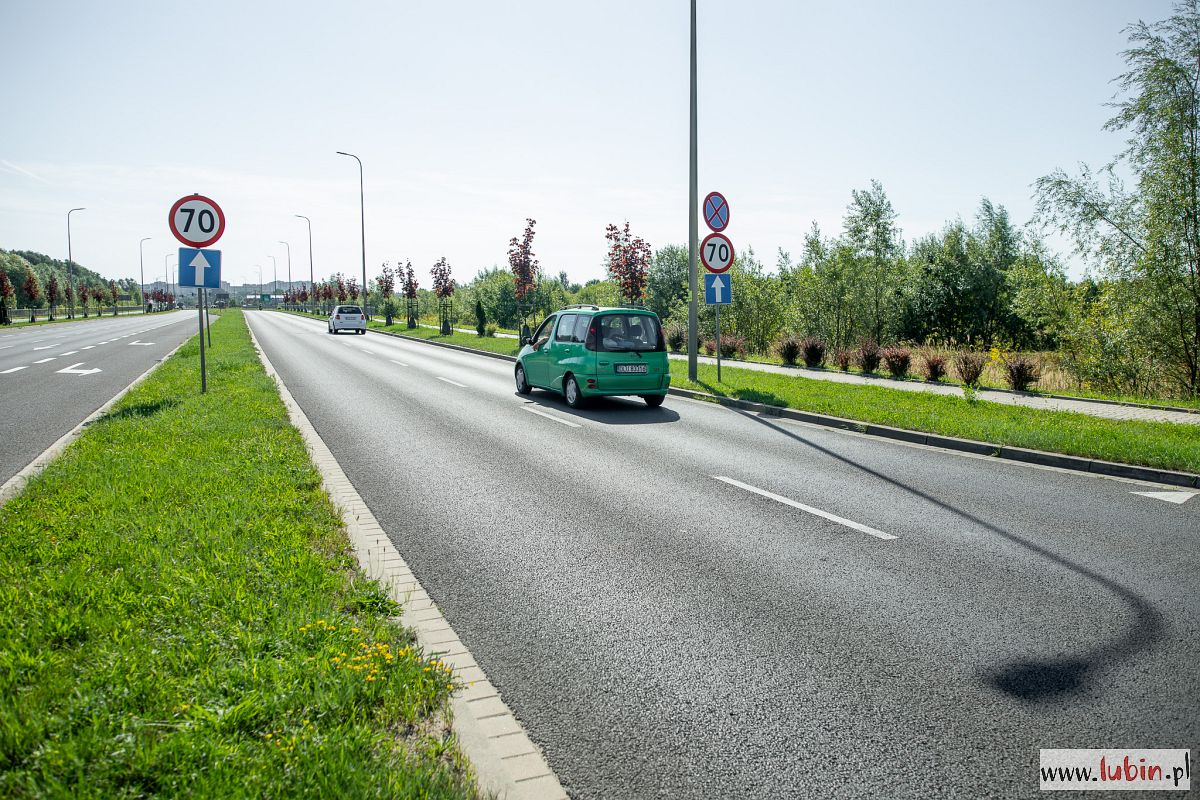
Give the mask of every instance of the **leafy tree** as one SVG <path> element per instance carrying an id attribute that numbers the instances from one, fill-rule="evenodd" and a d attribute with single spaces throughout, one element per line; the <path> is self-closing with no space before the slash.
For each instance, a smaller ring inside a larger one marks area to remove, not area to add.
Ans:
<path id="1" fill-rule="evenodd" d="M 41 292 L 41 286 L 31 266 L 27 265 L 22 289 L 25 295 L 27 304 L 31 312 L 30 321 L 35 321 L 35 316 L 33 309 L 40 306 Z"/>
<path id="2" fill-rule="evenodd" d="M 47 300 L 49 308 L 49 319 L 53 321 L 55 313 L 55 309 L 61 299 L 62 294 L 60 284 L 56 273 L 51 273 L 46 285 Z"/>
<path id="3" fill-rule="evenodd" d="M 416 327 L 419 314 L 419 298 L 418 293 L 419 285 L 410 261 L 404 267 L 404 294 L 406 299 L 407 313 L 407 327 L 411 329 Z"/>
<path id="4" fill-rule="evenodd" d="M 621 301 L 630 304 L 640 304 L 644 301 L 647 271 L 652 255 L 651 247 L 646 241 L 631 234 L 629 222 L 626 221 L 623 229 L 611 224 L 606 227 L 606 238 L 609 242 L 609 249 L 607 261 L 608 274 L 617 284 Z"/>
<path id="5" fill-rule="evenodd" d="M 895 224 L 897 215 L 879 182 L 872 179 L 870 189 L 864 191 L 854 190 L 845 220 L 846 237 L 856 257 L 863 261 L 860 280 L 866 307 L 867 327 L 877 341 L 883 341 L 886 325 L 892 311 L 891 305 L 899 277 L 898 265 L 904 252 L 899 230 Z"/>
<path id="6" fill-rule="evenodd" d="M 455 282 L 451 275 L 451 268 L 444 255 L 435 264 L 431 270 L 431 275 L 434 287 L 434 292 L 438 299 L 441 322 L 441 335 L 449 335 L 451 331 L 451 316 L 453 312 L 452 299 L 455 289 Z"/>
<path id="7" fill-rule="evenodd" d="M 118 306 L 120 295 L 120 290 L 115 281 L 110 280 L 108 290 L 113 306 L 113 315 L 114 317 L 118 315 Z"/>
<path id="8" fill-rule="evenodd" d="M 1176 387 L 1191 398 L 1200 394 L 1200 1 L 1179 2 L 1170 18 L 1153 24 L 1139 22 L 1126 28 L 1131 46 L 1122 53 L 1128 68 L 1116 81 L 1121 92 L 1106 130 L 1128 132 L 1127 148 L 1098 175 L 1084 164 L 1076 177 L 1059 169 L 1037 182 L 1039 220 L 1073 237 L 1078 251 L 1094 260 L 1108 279 L 1128 284 L 1116 293 L 1133 295 L 1145 302 L 1145 312 L 1125 320 L 1143 326 L 1156 356 L 1169 365 Z M 1129 191 L 1115 175 L 1116 164 L 1124 164 L 1136 179 Z"/>
<path id="9" fill-rule="evenodd" d="M 11 324 L 11 320 L 9 316 L 9 305 L 15 293 L 11 282 L 6 271 L 0 268 L 0 325 L 7 325 Z"/>
<path id="10" fill-rule="evenodd" d="M 687 247 L 678 245 L 668 245 L 656 251 L 647 273 L 646 291 L 648 308 L 665 320 L 675 305 L 680 302 L 687 303 L 689 288 L 689 256 Z"/>
<path id="11" fill-rule="evenodd" d="M 747 248 L 743 253 L 739 254 L 730 270 L 736 289 L 733 294 L 732 302 L 722 314 L 722 322 L 728 321 L 729 327 L 724 329 L 721 333 L 738 334 L 745 338 L 747 348 L 752 352 L 763 354 L 769 353 L 785 322 L 787 313 L 780 278 L 765 273 L 762 263 L 756 258 L 753 248 Z"/>
<path id="12" fill-rule="evenodd" d="M 376 278 L 375 282 L 380 299 L 380 309 L 385 317 L 385 325 L 392 326 L 394 317 L 398 313 L 399 305 L 393 296 L 396 276 L 389 264 L 385 262 L 382 267 L 381 274 Z"/>
<path id="13" fill-rule="evenodd" d="M 476 299 L 475 308 L 476 324 L 477 336 L 482 337 L 486 336 L 487 320 L 487 316 L 481 299 Z"/>

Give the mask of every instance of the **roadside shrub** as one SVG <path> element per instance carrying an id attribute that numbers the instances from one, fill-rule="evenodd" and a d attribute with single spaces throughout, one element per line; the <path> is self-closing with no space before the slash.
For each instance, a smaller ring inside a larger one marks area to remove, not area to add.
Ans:
<path id="1" fill-rule="evenodd" d="M 667 323 L 664 329 L 669 349 L 673 351 L 684 351 L 687 343 L 687 326 L 677 322 Z"/>
<path id="2" fill-rule="evenodd" d="M 934 352 L 929 352 L 924 354 L 923 358 L 924 366 L 924 373 L 927 379 L 932 382 L 938 382 L 946 375 L 946 361 L 945 357 Z"/>
<path id="3" fill-rule="evenodd" d="M 711 339 L 705 339 L 702 343 L 702 347 L 708 356 L 713 356 L 716 351 L 716 347 L 715 340 Z"/>
<path id="4" fill-rule="evenodd" d="M 747 343 L 745 337 L 739 334 L 729 334 L 721 336 L 720 347 L 722 357 L 727 359 L 734 358 L 744 358 L 747 352 Z"/>
<path id="5" fill-rule="evenodd" d="M 977 387 L 980 378 L 987 362 L 987 355 L 968 351 L 963 351 L 956 354 L 954 364 L 957 375 L 966 386 Z"/>
<path id="6" fill-rule="evenodd" d="M 1026 391 L 1030 385 L 1037 382 L 1040 378 L 1040 371 L 1036 362 L 1031 358 L 1020 353 L 1009 358 L 1003 359 L 1006 379 L 1010 387 L 1016 391 Z"/>
<path id="7" fill-rule="evenodd" d="M 877 342 L 872 338 L 867 338 L 861 342 L 857 351 L 857 360 L 859 365 L 863 372 L 868 374 L 875 373 L 880 365 L 881 357 L 881 351 Z"/>
<path id="8" fill-rule="evenodd" d="M 834 361 L 840 371 L 849 371 L 853 359 L 853 355 L 849 350 L 843 349 L 837 349 L 834 354 Z"/>
<path id="9" fill-rule="evenodd" d="M 882 351 L 882 358 L 892 378 L 899 380 L 906 378 L 911 364 L 911 354 L 908 348 L 894 346 L 886 348 Z"/>
<path id="10" fill-rule="evenodd" d="M 789 335 L 780 339 L 777 343 L 775 348 L 780 357 L 786 365 L 794 366 L 800 356 L 802 349 L 801 341 L 795 336 Z"/>
<path id="11" fill-rule="evenodd" d="M 489 323 L 486 327 L 485 332 L 486 336 L 493 339 L 496 335 L 498 329 L 496 325 Z"/>
<path id="12" fill-rule="evenodd" d="M 825 361 L 827 348 L 825 342 L 818 337 L 810 336 L 804 339 L 801 344 L 805 365 L 809 368 L 817 368 L 822 367 Z"/>

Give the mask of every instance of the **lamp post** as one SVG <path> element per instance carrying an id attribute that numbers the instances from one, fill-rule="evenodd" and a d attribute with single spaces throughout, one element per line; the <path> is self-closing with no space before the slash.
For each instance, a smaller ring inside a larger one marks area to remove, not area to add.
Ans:
<path id="1" fill-rule="evenodd" d="M 271 296 L 272 304 L 274 304 L 274 294 L 278 291 L 277 266 L 276 258 L 272 255 L 268 254 L 268 257 L 273 261 L 274 276 L 273 289 Z"/>
<path id="2" fill-rule="evenodd" d="M 177 254 L 169 253 L 164 256 L 164 266 L 165 274 L 164 279 L 167 284 L 168 294 L 172 296 L 168 303 L 173 311 L 175 304 L 177 298 L 174 297 L 175 293 L 174 281 L 171 280 L 172 276 L 169 267 L 169 262 L 172 257 L 177 257 Z"/>
<path id="3" fill-rule="evenodd" d="M 305 220 L 307 224 L 308 234 L 309 257 L 310 267 L 310 273 L 309 294 L 310 300 L 315 287 L 315 282 L 313 266 L 312 247 L 311 222 L 309 218 L 303 215 L 296 214 L 295 216 Z"/>
<path id="4" fill-rule="evenodd" d="M 290 245 L 288 242 L 281 240 L 277 240 L 279 243 L 284 244 L 287 251 L 287 272 L 289 288 L 288 293 L 290 294 L 294 292 L 294 288 L 292 284 L 290 249 Z"/>
<path id="5" fill-rule="evenodd" d="M 255 265 L 258 271 L 259 277 L 259 308 L 261 311 L 262 305 L 262 296 L 263 292 L 262 277 L 262 269 L 261 265 Z"/>
<path id="6" fill-rule="evenodd" d="M 139 241 L 139 252 L 140 282 L 141 280 L 140 288 L 142 295 L 142 300 L 143 312 L 146 304 L 144 274 L 144 242 L 152 240 L 152 237 L 145 237 Z"/>
<path id="7" fill-rule="evenodd" d="M 341 151 L 337 151 L 338 154 L 354 158 L 358 162 L 360 174 L 360 210 L 362 241 L 362 270 L 363 290 L 365 293 L 367 280 L 366 275 L 365 244 L 365 207 L 363 187 L 363 169 L 361 159 L 357 156 L 353 154 Z M 364 317 L 366 317 L 366 305 L 364 301 L 363 307 L 364 313 Z"/>
<path id="8" fill-rule="evenodd" d="M 73 276 L 73 259 L 71 233 L 71 214 L 77 211 L 87 210 L 83 207 L 75 208 L 69 210 L 67 216 L 68 250 L 68 285 L 70 289 L 71 298 L 69 316 L 73 319 L 75 314 L 74 303 L 75 290 Z"/>
<path id="9" fill-rule="evenodd" d="M 689 247 L 688 370 L 689 380 L 695 382 L 697 378 L 698 324 L 698 278 L 697 274 L 698 222 L 698 152 L 697 129 L 697 69 L 696 0 L 690 0 L 690 114 L 689 137 Z"/>

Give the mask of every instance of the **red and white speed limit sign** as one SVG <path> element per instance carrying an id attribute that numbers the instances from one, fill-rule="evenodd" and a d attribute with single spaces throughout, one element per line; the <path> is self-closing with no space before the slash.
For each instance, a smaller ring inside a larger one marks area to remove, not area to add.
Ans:
<path id="1" fill-rule="evenodd" d="M 723 233 L 715 232 L 710 234 L 701 242 L 700 251 L 700 257 L 704 267 L 711 273 L 724 273 L 731 267 L 735 256 L 732 243 Z"/>
<path id="2" fill-rule="evenodd" d="M 169 213 L 169 226 L 174 236 L 185 245 L 195 248 L 204 248 L 216 242 L 223 234 L 225 226 L 225 219 L 222 211 L 215 201 L 203 196 L 196 194 L 181 198 L 173 204 Z"/>

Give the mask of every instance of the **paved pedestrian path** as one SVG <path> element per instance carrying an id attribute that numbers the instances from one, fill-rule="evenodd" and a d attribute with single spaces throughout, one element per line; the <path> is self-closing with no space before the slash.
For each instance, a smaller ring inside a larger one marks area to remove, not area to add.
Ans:
<path id="1" fill-rule="evenodd" d="M 1109 419 L 1167 422 L 1200 425 L 1200 414 L 1094 401 L 1024 395 L 991 389 L 979 389 L 978 397 L 986 401 L 1046 410 L 1071 411 Z M 879 386 L 901 390 L 948 395 L 962 397 L 961 386 L 950 384 L 937 384 L 914 381 L 899 381 L 879 376 L 869 376 L 832 370 L 822 370 L 726 359 L 722 359 L 722 365 L 846 384 Z M 701 356 L 698 362 L 715 365 L 716 358 Z M 685 354 L 671 354 L 671 359 L 686 360 Z"/>

